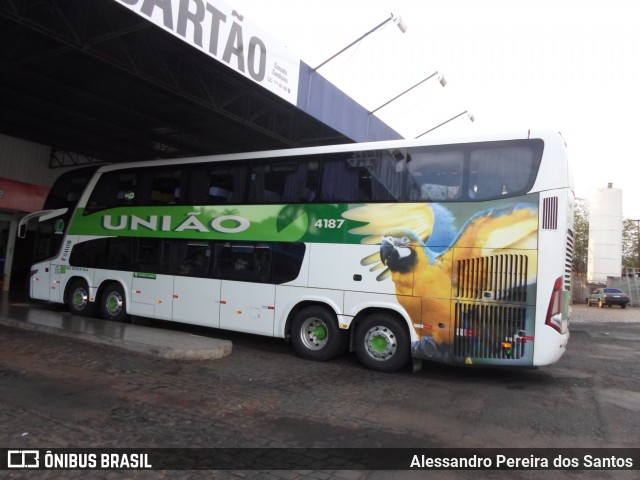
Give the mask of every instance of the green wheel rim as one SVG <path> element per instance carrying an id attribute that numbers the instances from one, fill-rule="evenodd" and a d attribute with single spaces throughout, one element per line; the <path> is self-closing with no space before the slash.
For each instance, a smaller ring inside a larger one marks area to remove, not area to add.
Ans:
<path id="1" fill-rule="evenodd" d="M 87 305 L 88 301 L 88 295 L 84 288 L 77 288 L 73 293 L 72 298 L 72 302 L 75 309 L 79 311 L 84 310 Z"/>
<path id="2" fill-rule="evenodd" d="M 107 298 L 105 302 L 105 306 L 107 311 L 109 315 L 114 317 L 119 315 L 122 310 L 123 306 L 123 301 L 122 297 L 119 292 L 113 291 L 109 293 Z"/>
<path id="3" fill-rule="evenodd" d="M 326 339 L 328 335 L 328 332 L 326 326 L 322 325 L 320 325 L 315 328 L 314 333 L 315 337 L 319 340 L 322 341 Z"/>
<path id="4" fill-rule="evenodd" d="M 378 353 L 382 353 L 386 350 L 387 350 L 389 344 L 385 337 L 380 336 L 376 336 L 378 337 L 373 338 L 371 343 L 372 347 L 373 350 Z"/>

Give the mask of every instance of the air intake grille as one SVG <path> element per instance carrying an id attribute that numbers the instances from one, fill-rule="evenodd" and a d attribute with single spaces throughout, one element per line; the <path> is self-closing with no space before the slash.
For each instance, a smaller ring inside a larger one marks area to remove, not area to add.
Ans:
<path id="1" fill-rule="evenodd" d="M 564 277 L 564 286 L 565 290 L 570 290 L 572 277 L 573 254 L 574 250 L 574 235 L 572 230 L 568 230 L 566 250 L 565 264 Z"/>
<path id="2" fill-rule="evenodd" d="M 472 299 L 489 301 L 494 300 L 507 301 L 513 303 L 526 303 L 527 291 L 528 259 L 527 255 L 507 254 L 461 260 L 457 263 L 457 297 L 461 299 Z"/>
<path id="3" fill-rule="evenodd" d="M 454 356 L 461 360 L 465 358 L 484 359 L 518 360 L 524 357 L 527 344 L 525 336 L 526 326 L 526 307 L 516 306 L 487 305 L 468 303 L 457 303 L 455 311 L 455 323 Z M 512 348 L 507 348 L 503 343 L 509 343 Z"/>
<path id="4" fill-rule="evenodd" d="M 558 225 L 558 197 L 549 197 L 543 199 L 543 207 L 542 230 L 556 230 Z"/>

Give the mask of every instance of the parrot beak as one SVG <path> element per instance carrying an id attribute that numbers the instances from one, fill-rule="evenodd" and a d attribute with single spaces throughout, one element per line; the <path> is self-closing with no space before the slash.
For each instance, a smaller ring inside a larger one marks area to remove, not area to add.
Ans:
<path id="1" fill-rule="evenodd" d="M 384 239 L 380 245 L 380 260 L 385 267 L 386 267 L 389 260 L 393 255 L 396 250 L 393 245 L 392 245 Z"/>
<path id="2" fill-rule="evenodd" d="M 382 240 L 380 248 L 380 253 L 381 261 L 386 267 L 389 259 L 398 257 L 398 253 L 394 245 L 385 240 Z"/>

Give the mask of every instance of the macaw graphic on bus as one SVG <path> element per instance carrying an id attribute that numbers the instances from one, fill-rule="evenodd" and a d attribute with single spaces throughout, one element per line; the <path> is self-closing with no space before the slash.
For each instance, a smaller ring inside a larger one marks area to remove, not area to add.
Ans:
<path id="1" fill-rule="evenodd" d="M 491 280 L 508 274 L 503 266 L 495 267 L 491 259 L 505 256 L 505 252 L 509 253 L 525 251 L 527 255 L 537 259 L 538 206 L 528 198 L 527 202 L 496 202 L 478 212 L 476 205 L 473 214 L 461 204 L 366 204 L 345 212 L 343 217 L 366 224 L 350 230 L 350 233 L 364 236 L 360 243 L 379 245 L 379 251 L 362 259 L 360 264 L 377 273 L 377 281 L 383 281 L 391 277 L 397 299 L 409 315 L 420 340 L 411 346 L 415 357 L 447 362 L 451 359 L 451 343 L 456 336 L 477 337 L 470 340 L 479 342 L 478 324 L 473 322 L 479 305 L 491 295 L 494 304 L 514 294 L 507 289 L 490 286 Z M 523 289 L 535 282 L 536 274 L 535 261 L 526 269 L 519 268 L 517 275 L 523 277 L 516 288 Z M 475 291 L 471 294 L 464 290 L 470 280 Z M 460 310 L 458 322 L 454 322 L 454 310 Z M 465 272 L 465 265 L 470 262 L 473 272 Z M 491 339 L 499 344 L 503 339 Z M 465 307 L 459 309 L 464 299 Z"/>

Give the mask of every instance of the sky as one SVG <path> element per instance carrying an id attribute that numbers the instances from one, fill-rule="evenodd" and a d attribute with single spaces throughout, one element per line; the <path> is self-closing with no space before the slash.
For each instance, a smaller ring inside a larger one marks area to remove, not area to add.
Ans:
<path id="1" fill-rule="evenodd" d="M 465 114 L 427 134 L 431 137 L 542 128 L 562 132 L 574 170 L 576 195 L 588 200 L 596 188 L 606 188 L 609 183 L 622 190 L 624 218 L 640 219 L 640 152 L 635 143 L 640 131 L 640 16 L 635 0 L 226 0 L 233 7 L 304 62 L 313 68 L 389 17 L 400 16 L 407 27 L 405 34 L 391 21 L 319 69 L 319 73 L 370 111 L 437 71 L 446 77 L 446 88 L 433 77 L 375 114 L 406 138 L 413 138 L 465 111 L 473 115 L 475 122 Z"/>

